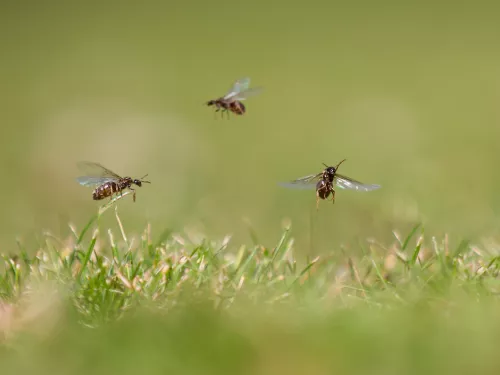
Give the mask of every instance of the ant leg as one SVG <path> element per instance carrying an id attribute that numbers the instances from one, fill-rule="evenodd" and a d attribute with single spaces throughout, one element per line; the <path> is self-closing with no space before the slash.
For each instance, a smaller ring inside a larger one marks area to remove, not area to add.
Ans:
<path id="1" fill-rule="evenodd" d="M 136 200 L 136 193 L 135 189 L 134 189 L 130 187 L 129 188 L 133 193 L 133 202 L 137 201 Z"/>
<path id="2" fill-rule="evenodd" d="M 334 205 L 335 201 L 335 190 L 333 188 L 329 191 L 331 191 L 332 197 L 332 202 Z"/>
<path id="3" fill-rule="evenodd" d="M 319 194 L 317 190 L 316 195 L 316 208 L 318 212 L 319 206 Z"/>
<path id="4" fill-rule="evenodd" d="M 216 104 L 216 105 L 215 109 L 216 108 L 214 112 L 214 117 L 216 120 L 217 116 L 217 112 L 221 111 L 221 109 L 220 105 Z"/>

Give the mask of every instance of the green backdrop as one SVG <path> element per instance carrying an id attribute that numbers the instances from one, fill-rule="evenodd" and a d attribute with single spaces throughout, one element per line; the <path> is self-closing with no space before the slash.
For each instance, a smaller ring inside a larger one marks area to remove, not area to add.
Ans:
<path id="1" fill-rule="evenodd" d="M 496 230 L 499 208 L 498 192 L 500 72 L 498 5 L 438 2 L 358 1 L 250 1 L 84 2 L 27 1 L 1 4 L 0 18 L 0 80 L 2 88 L 0 154 L 3 175 L 0 245 L 14 248 L 16 236 L 29 243 L 45 230 L 60 236 L 68 235 L 67 222 L 82 227 L 99 205 L 91 200 L 91 190 L 76 184 L 76 160 L 96 160 L 121 174 L 139 177 L 148 172 L 152 184 L 139 189 L 135 205 L 128 198 L 119 205 L 126 230 L 139 232 L 149 221 L 157 234 L 164 229 L 201 231 L 212 237 L 232 233 L 240 241 L 249 242 L 248 221 L 263 242 L 270 245 L 278 239 L 282 219 L 291 219 L 299 251 L 316 253 L 346 244 L 352 246 L 368 237 L 389 238 L 393 229 L 404 230 L 422 220 L 430 233 L 456 232 L 460 237 L 472 237 Z M 314 192 L 281 189 L 276 183 L 320 171 L 323 163 L 334 164 L 345 158 L 340 172 L 365 182 L 382 184 L 382 190 L 369 193 L 338 191 L 336 205 L 324 201 L 316 214 Z M 246 116 L 218 119 L 203 103 L 224 93 L 235 79 L 250 75 L 253 85 L 266 87 L 262 95 L 248 99 Z"/>

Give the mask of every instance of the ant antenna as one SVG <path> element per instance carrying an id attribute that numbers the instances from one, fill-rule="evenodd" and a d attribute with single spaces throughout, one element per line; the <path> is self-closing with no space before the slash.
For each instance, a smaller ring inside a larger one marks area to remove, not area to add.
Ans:
<path id="1" fill-rule="evenodd" d="M 144 183 L 152 183 L 149 181 L 143 180 L 144 178 L 148 176 L 148 174 L 144 175 L 144 176 L 140 178 L 140 181 Z"/>
<path id="2" fill-rule="evenodd" d="M 335 169 L 336 171 L 340 165 L 345 161 L 347 160 L 345 159 L 344 159 L 338 163 Z"/>

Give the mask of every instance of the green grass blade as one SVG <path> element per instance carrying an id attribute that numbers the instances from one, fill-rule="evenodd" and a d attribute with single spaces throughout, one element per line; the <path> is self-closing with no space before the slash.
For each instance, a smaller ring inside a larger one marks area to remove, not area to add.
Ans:
<path id="1" fill-rule="evenodd" d="M 402 247 L 402 251 L 405 251 L 408 246 L 410 241 L 417 231 L 421 225 L 420 223 L 416 225 L 415 225 L 406 238 L 403 242 Z"/>
<path id="2" fill-rule="evenodd" d="M 93 216 L 86 225 L 81 232 L 77 240 L 77 245 L 81 244 L 82 241 L 86 233 L 89 229 L 93 223 L 95 221 L 96 221 L 99 215 L 97 215 L 97 214 Z"/>
<path id="3" fill-rule="evenodd" d="M 95 235 L 94 235 L 90 244 L 85 254 L 85 256 L 83 260 L 81 268 L 78 275 L 78 280 L 81 281 L 81 279 L 82 275 L 86 268 L 90 259 L 95 246 L 97 240 L 97 236 Z"/>

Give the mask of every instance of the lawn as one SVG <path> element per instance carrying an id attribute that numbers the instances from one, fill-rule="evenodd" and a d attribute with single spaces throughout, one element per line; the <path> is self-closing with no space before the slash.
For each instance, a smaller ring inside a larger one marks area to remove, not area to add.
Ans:
<path id="1" fill-rule="evenodd" d="M 35 252 L 20 245 L 19 254 L 4 257 L 5 267 L 0 276 L 2 345 L 1 362 L 4 373 L 158 373 L 166 371 L 185 374 L 356 373 L 412 374 L 431 373 L 497 373 L 500 363 L 494 351 L 500 334 L 498 289 L 499 259 L 497 244 L 490 241 L 475 244 L 464 241 L 455 249 L 448 246 L 449 237 L 427 238 L 421 225 L 404 235 L 394 233 L 394 240 L 384 245 L 370 239 L 360 246 L 360 256 L 353 256 L 341 249 L 310 259 L 297 256 L 291 223 L 285 224 L 278 242 L 274 246 L 236 244 L 228 236 L 212 240 L 201 233 L 152 233 L 150 225 L 137 235 L 129 235 L 116 209 L 111 209 L 103 215 L 114 215 L 120 230 L 114 231 L 100 224 L 100 216 L 95 215 L 83 229 L 72 228 L 73 234 L 65 239 L 46 234 Z"/>

